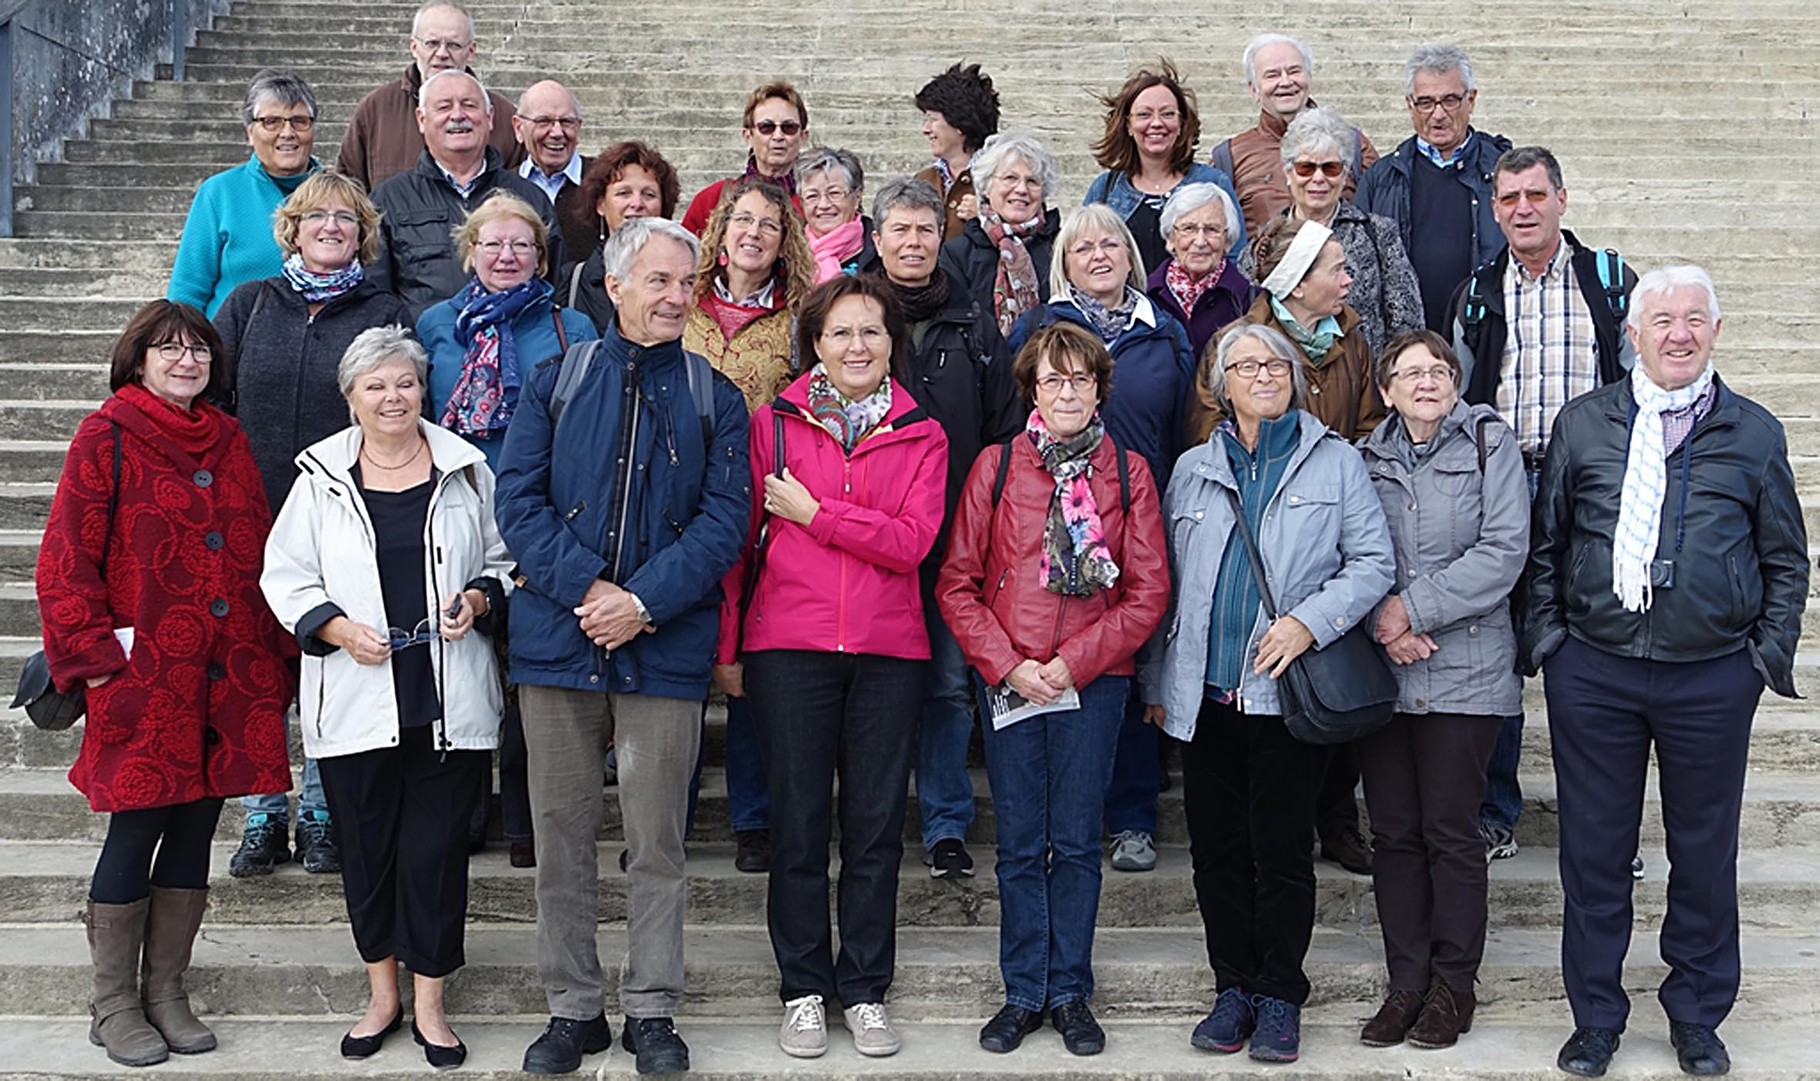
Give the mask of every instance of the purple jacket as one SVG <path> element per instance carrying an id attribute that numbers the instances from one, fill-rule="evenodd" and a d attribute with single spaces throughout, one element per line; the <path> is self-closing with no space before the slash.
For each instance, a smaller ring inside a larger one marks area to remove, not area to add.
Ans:
<path id="1" fill-rule="evenodd" d="M 1220 329 L 1241 318 L 1252 304 L 1258 292 L 1257 287 L 1239 270 L 1235 260 L 1227 260 L 1215 285 L 1200 297 L 1191 316 L 1184 312 L 1179 301 L 1166 282 L 1166 271 L 1172 259 L 1161 264 L 1149 274 L 1146 284 L 1147 294 L 1160 308 L 1185 325 L 1197 364 L 1205 349 Z"/>

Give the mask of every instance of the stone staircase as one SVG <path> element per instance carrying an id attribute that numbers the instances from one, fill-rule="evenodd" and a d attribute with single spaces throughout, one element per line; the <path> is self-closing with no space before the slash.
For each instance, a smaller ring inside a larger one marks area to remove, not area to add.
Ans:
<path id="1" fill-rule="evenodd" d="M 1100 124 L 1091 95 L 1158 53 L 1174 57 L 1200 94 L 1205 146 L 1253 122 L 1237 54 L 1252 32 L 1281 28 L 1314 43 L 1317 93 L 1389 149 L 1406 134 L 1400 70 L 1419 41 L 1456 40 L 1474 56 L 1480 87 L 1477 127 L 1553 147 L 1567 171 L 1570 225 L 1588 244 L 1617 246 L 1637 268 L 1693 259 L 1713 271 L 1728 320 L 1718 359 L 1728 380 L 1784 417 L 1805 496 L 1820 482 L 1820 379 L 1800 357 L 1820 324 L 1820 291 L 1798 261 L 1820 244 L 1820 198 L 1802 177 L 1820 158 L 1812 107 L 1820 100 L 1820 13 L 1788 0 L 1546 0 L 1519 13 L 1430 0 L 1258 3 L 1222 10 L 1143 0 L 1086 12 L 1058 0 L 931 0 L 911 7 L 814 1 L 749 7 L 685 0 L 646 10 L 583 0 L 474 0 L 484 77 L 508 96 L 548 75 L 576 88 L 589 152 L 623 136 L 650 139 L 682 170 L 686 194 L 740 164 L 735 117 L 749 87 L 779 74 L 798 82 L 820 141 L 856 150 L 876 182 L 926 163 L 910 97 L 927 77 L 960 57 L 983 63 L 1001 89 L 1006 122 L 1044 137 L 1063 171 L 1056 205 L 1073 206 L 1096 170 L 1085 150 Z M 294 66 L 311 80 L 322 104 L 316 151 L 329 161 L 357 97 L 400 71 L 411 0 L 243 0 L 188 52 L 188 82 L 143 82 L 18 196 L 18 239 L 0 241 L 0 683 L 9 688 L 38 631 L 31 569 L 68 434 L 105 393 L 105 352 L 128 314 L 163 290 L 188 199 L 199 179 L 246 158 L 237 108 L 247 79 L 264 65 Z M 891 1006 L 908 1031 L 898 1058 L 861 1061 L 838 1035 L 827 1060 L 797 1064 L 775 1049 L 775 973 L 764 929 L 764 879 L 733 872 L 724 782 L 717 767 L 706 776 L 692 857 L 688 1000 L 681 1026 L 705 1075 L 1183 1077 L 1260 1068 L 1190 1050 L 1185 1036 L 1212 993 L 1189 877 L 1179 787 L 1163 797 L 1158 871 L 1106 877 L 1097 954 L 1098 1010 L 1111 1031 L 1105 1056 L 1073 1060 L 1047 1032 L 1010 1057 L 987 1056 L 974 1043 L 976 1025 L 999 1004 L 991 805 L 982 794 L 973 840 L 980 876 L 958 883 L 931 881 L 911 856 L 900 889 L 899 969 Z M 1322 864 L 1303 1062 L 1271 1073 L 1301 1077 L 1547 1077 L 1570 1022 L 1561 990 L 1553 785 L 1539 687 L 1530 687 L 1521 855 L 1492 867 L 1492 932 L 1482 976 L 1480 1022 L 1453 1052 L 1367 1051 L 1355 1034 L 1381 993 L 1382 963 L 1369 882 Z M 365 998 L 337 882 L 288 865 L 272 878 L 242 882 L 224 876 L 239 821 L 230 810 L 219 834 L 213 904 L 190 983 L 222 1049 L 161 1066 L 159 1076 L 246 1077 L 420 1074 L 421 1055 L 403 1040 L 364 1065 L 343 1064 L 332 1047 Z M 78 917 L 104 823 L 62 779 L 80 733 L 44 734 L 12 711 L 0 715 L 0 1076 L 82 1077 L 121 1072 L 83 1039 L 88 958 Z M 1757 723 L 1743 822 L 1744 990 L 1726 1034 L 1742 1077 L 1820 1076 L 1820 792 L 1820 711 L 1766 696 Z M 533 966 L 533 878 L 491 850 L 474 861 L 467 966 L 450 981 L 448 1004 L 470 1048 L 467 1075 L 512 1074 L 546 1011 Z M 1662 914 L 1666 866 L 1654 794 L 1643 827 L 1649 878 L 1637 887 L 1638 939 L 1626 977 L 1638 1005 L 1615 1075 L 1676 1076 L 1652 990 L 1664 971 L 1649 940 Z M 603 830 L 601 951 L 611 961 L 623 940 L 623 877 L 611 868 L 621 831 L 612 805 Z M 1820 657 L 1803 654 L 1799 684 L 1820 691 Z M 589 1059 L 603 1074 L 631 1072 L 628 1054 Z M 1804 498 L 1811 535 L 1820 536 L 1820 491 Z M 710 763 L 720 763 L 720 727 L 711 720 Z"/>

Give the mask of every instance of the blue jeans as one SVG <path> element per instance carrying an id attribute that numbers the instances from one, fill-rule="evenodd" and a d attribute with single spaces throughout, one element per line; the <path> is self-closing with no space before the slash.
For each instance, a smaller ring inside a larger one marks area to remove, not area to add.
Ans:
<path id="1" fill-rule="evenodd" d="M 1521 814 L 1523 802 L 1520 784 L 1517 776 L 1525 716 L 1520 712 L 1503 718 L 1487 772 L 1486 794 L 1478 812 L 1481 822 L 1514 830 Z"/>
<path id="2" fill-rule="evenodd" d="M 1105 675 L 1080 690 L 1080 709 L 1033 716 L 999 731 L 984 725 L 987 768 L 997 825 L 997 875 L 1001 910 L 1000 965 L 1008 1004 L 1032 1010 L 1092 999 L 1091 953 L 1101 888 L 1100 809 L 1112 775 L 1112 762 L 1132 679 Z"/>
<path id="3" fill-rule="evenodd" d="M 1110 785 L 1104 801 L 1105 830 L 1110 834 L 1133 831 L 1154 835 L 1157 827 L 1157 808 L 1161 779 L 1159 759 L 1160 728 L 1143 722 L 1145 703 L 1132 680 L 1131 690 L 1123 706 Z"/>
<path id="4" fill-rule="evenodd" d="M 328 814 L 326 798 L 323 793 L 317 762 L 314 758 L 305 757 L 303 761 L 301 790 L 298 801 L 299 815 L 314 811 Z M 281 793 L 245 796 L 240 800 L 244 813 L 249 814 L 262 813 L 284 822 L 289 822 L 288 795 Z"/>
<path id="5" fill-rule="evenodd" d="M 915 779 L 921 818 L 921 838 L 926 850 L 945 839 L 964 839 L 974 815 L 974 796 L 966 760 L 974 719 L 969 670 L 957 641 L 944 623 L 932 601 L 925 599 L 925 615 L 932 655 L 927 667 L 927 692 L 922 709 L 917 750 Z"/>

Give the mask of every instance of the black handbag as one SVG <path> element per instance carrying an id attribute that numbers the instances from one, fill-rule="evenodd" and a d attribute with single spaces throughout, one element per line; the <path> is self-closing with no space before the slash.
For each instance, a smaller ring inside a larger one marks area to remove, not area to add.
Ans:
<path id="1" fill-rule="evenodd" d="M 27 659 L 22 669 L 12 708 L 23 707 L 35 726 L 45 731 L 62 731 L 68 729 L 86 713 L 86 686 L 80 685 L 70 692 L 57 691 L 43 650 L 38 650 Z M 111 550 L 112 530 L 118 502 L 121 468 L 120 429 L 113 424 L 113 462 L 106 531 L 100 569 L 102 579 L 105 584 L 106 568 Z"/>
<path id="2" fill-rule="evenodd" d="M 1365 623 L 1360 621 L 1325 648 L 1307 650 L 1292 660 L 1276 686 L 1284 722 L 1291 735 L 1301 742 L 1319 745 L 1342 744 L 1371 733 L 1391 721 L 1398 697 L 1398 684 L 1382 653 L 1368 635 Z M 1235 527 L 1240 532 L 1267 617 L 1274 623 L 1278 616 L 1274 597 L 1266 579 L 1258 546 L 1235 493 L 1227 490 L 1235 511 Z"/>

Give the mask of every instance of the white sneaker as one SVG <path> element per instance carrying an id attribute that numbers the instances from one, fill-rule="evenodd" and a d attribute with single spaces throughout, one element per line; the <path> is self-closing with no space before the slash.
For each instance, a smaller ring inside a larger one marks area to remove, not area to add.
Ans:
<path id="1" fill-rule="evenodd" d="M 794 1057 L 803 1058 L 821 1057 L 826 1051 L 828 1046 L 825 1012 L 821 995 L 809 995 L 785 1003 L 786 1014 L 779 1033 L 779 1045 L 784 1052 Z"/>
<path id="2" fill-rule="evenodd" d="M 1140 831 L 1123 831 L 1112 838 L 1111 865 L 1114 870 L 1126 872 L 1146 872 L 1154 869 L 1158 858 L 1151 835 Z"/>
<path id="3" fill-rule="evenodd" d="M 893 1055 L 901 1049 L 901 1035 L 891 1023 L 882 1003 L 862 1003 L 845 1009 L 844 1013 L 847 1026 L 852 1034 L 856 1050 L 862 1055 L 876 1057 Z"/>

